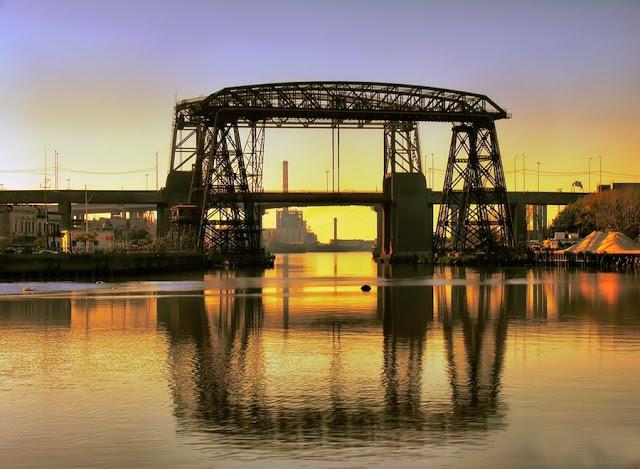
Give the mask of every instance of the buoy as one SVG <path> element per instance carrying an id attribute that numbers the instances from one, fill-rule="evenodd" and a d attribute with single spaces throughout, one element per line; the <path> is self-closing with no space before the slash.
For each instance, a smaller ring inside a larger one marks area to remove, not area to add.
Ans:
<path id="1" fill-rule="evenodd" d="M 367 284 L 365 284 L 361 286 L 361 291 L 366 292 L 372 291 L 371 290 L 371 286 Z"/>

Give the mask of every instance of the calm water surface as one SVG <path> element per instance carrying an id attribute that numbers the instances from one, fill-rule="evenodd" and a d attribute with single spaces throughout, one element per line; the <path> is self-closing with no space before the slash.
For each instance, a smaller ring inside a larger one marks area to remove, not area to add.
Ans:
<path id="1" fill-rule="evenodd" d="M 631 274 L 570 272 L 549 270 L 511 270 L 435 269 L 396 266 L 380 270 L 365 253 L 279 255 L 275 268 L 264 272 L 219 272 L 176 279 L 106 284 L 59 283 L 41 284 L 0 284 L 0 463 L 3 467 L 100 465 L 153 466 L 383 467 L 576 466 L 636 467 L 640 462 L 640 276 Z M 361 293 L 362 283 L 372 284 L 372 292 Z"/>

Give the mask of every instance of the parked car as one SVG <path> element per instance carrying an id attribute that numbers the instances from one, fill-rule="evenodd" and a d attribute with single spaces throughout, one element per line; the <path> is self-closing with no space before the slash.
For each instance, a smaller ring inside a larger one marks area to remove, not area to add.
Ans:
<path id="1" fill-rule="evenodd" d="M 58 254 L 58 252 L 56 251 L 51 250 L 47 249 L 44 249 L 37 251 L 36 254 Z"/>

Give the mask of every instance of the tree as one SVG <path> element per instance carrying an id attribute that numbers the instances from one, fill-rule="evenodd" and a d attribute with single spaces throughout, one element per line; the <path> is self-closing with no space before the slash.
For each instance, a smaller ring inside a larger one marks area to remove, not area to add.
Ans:
<path id="1" fill-rule="evenodd" d="M 135 228 L 129 231 L 127 235 L 127 239 L 131 245 L 138 247 L 143 247 L 148 246 L 151 242 L 151 235 L 146 229 L 142 228 Z"/>
<path id="2" fill-rule="evenodd" d="M 600 193 L 590 194 L 567 206 L 559 213 L 550 226 L 550 231 L 560 231 L 579 232 L 582 237 L 596 230 L 603 231 L 611 230 L 621 232 L 635 240 L 640 234 L 640 191 L 628 189 L 609 191 Z"/>

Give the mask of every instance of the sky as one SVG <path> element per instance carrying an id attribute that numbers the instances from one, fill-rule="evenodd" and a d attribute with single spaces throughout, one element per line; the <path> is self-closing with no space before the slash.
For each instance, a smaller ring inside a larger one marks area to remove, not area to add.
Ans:
<path id="1" fill-rule="evenodd" d="M 576 179 L 595 190 L 602 160 L 602 182 L 640 180 L 640 163 L 637 140 L 640 135 L 640 3 L 636 1 L 403 1 L 181 1 L 76 1 L 0 0 L 0 187 L 20 190 L 42 186 L 46 145 L 48 166 L 59 152 L 59 188 L 155 188 L 155 155 L 158 151 L 160 187 L 168 169 L 174 100 L 213 93 L 226 86 L 286 81 L 347 80 L 393 82 L 450 88 L 487 94 L 513 116 L 496 124 L 509 189 L 537 190 L 540 162 L 540 190 L 569 190 Z M 266 132 L 264 189 L 279 189 L 281 161 L 289 160 L 290 189 L 325 190 L 326 172 L 331 166 L 331 137 L 328 131 L 273 130 Z M 341 133 L 342 189 L 374 190 L 382 185 L 382 136 L 380 132 L 355 130 Z M 369 208 L 307 208 L 304 215 L 323 242 L 331 237 L 333 215 L 338 217 L 341 238 L 375 238 L 375 216 Z M 449 123 L 420 126 L 421 152 L 435 162 L 435 189 L 441 189 L 450 136 Z M 272 213 L 265 218 L 265 226 L 273 225 Z"/>

